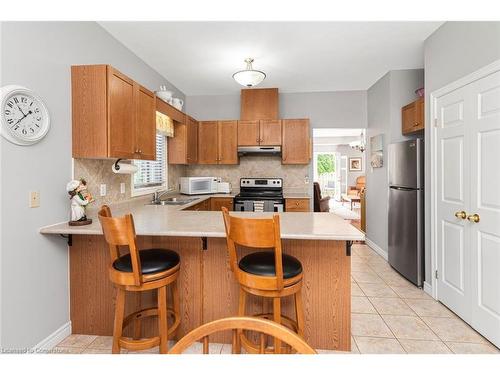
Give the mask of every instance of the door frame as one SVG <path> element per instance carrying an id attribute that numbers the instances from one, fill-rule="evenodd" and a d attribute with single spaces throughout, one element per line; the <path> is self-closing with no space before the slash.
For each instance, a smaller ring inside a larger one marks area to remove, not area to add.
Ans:
<path id="1" fill-rule="evenodd" d="M 430 171 L 431 181 L 430 195 L 431 201 L 431 271 L 432 285 L 425 288 L 425 284 L 429 281 L 424 282 L 424 290 L 430 288 L 434 299 L 439 300 L 439 296 L 436 279 L 437 265 L 437 246 L 438 248 L 437 239 L 437 182 L 437 144 L 436 140 L 437 136 L 437 99 L 453 91 L 472 83 L 496 72 L 500 71 L 500 59 L 493 62 L 439 89 L 432 92 L 429 99 L 430 103 L 430 109 L 427 124 L 431 124 L 430 131 L 430 145 L 431 173 Z"/>

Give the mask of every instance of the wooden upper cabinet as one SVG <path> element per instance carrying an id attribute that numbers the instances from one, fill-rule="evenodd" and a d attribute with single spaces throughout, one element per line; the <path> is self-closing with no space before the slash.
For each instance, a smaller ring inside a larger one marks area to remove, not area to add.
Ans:
<path id="1" fill-rule="evenodd" d="M 174 121 L 174 137 L 168 137 L 168 164 L 196 164 L 198 161 L 198 122 L 194 119 L 186 115 L 183 121 L 181 122 Z"/>
<path id="2" fill-rule="evenodd" d="M 138 84 L 109 65 L 83 65 L 71 67 L 72 93 L 72 142 L 74 158 L 121 158 L 154 160 L 156 156 L 155 143 L 155 98 L 153 93 Z"/>
<path id="3" fill-rule="evenodd" d="M 238 164 L 238 156 L 237 152 L 238 140 L 238 121 L 234 120 L 228 121 L 218 121 L 218 164 Z"/>
<path id="4" fill-rule="evenodd" d="M 309 119 L 289 119 L 285 120 L 282 120 L 282 164 L 309 164 L 311 156 L 311 145 L 309 125 Z"/>
<path id="5" fill-rule="evenodd" d="M 281 145 L 282 141 L 282 127 L 281 120 L 260 120 L 260 145 L 271 146 L 276 146 Z"/>
<path id="6" fill-rule="evenodd" d="M 241 100 L 240 120 L 270 120 L 279 119 L 279 103 L 278 88 L 268 88 L 258 89 L 252 88 L 254 89 L 242 89 L 240 98 Z"/>
<path id="7" fill-rule="evenodd" d="M 238 121 L 238 146 L 257 146 L 261 145 L 266 146 L 276 146 L 281 145 L 281 120 L 253 120 L 251 121 Z"/>
<path id="8" fill-rule="evenodd" d="M 198 129 L 198 164 L 218 164 L 218 126 L 217 121 L 200 121 Z"/>
<path id="9" fill-rule="evenodd" d="M 174 137 L 167 137 L 168 147 L 167 146 L 168 159 L 167 157 L 168 164 L 187 164 L 187 126 L 185 122 L 178 122 L 174 121 Z"/>
<path id="10" fill-rule="evenodd" d="M 238 146 L 252 146 L 259 145 L 260 134 L 259 127 L 259 120 L 245 121 L 241 121 L 241 119 L 238 123 Z"/>
<path id="11" fill-rule="evenodd" d="M 198 161 L 198 131 L 199 123 L 193 118 L 189 116 L 186 116 L 187 120 L 187 164 L 196 164 Z"/>
<path id="12" fill-rule="evenodd" d="M 402 134 L 410 134 L 424 129 L 425 125 L 424 116 L 425 118 L 424 103 L 424 98 L 420 98 L 415 101 L 407 105 L 402 108 Z"/>
<path id="13" fill-rule="evenodd" d="M 237 146 L 238 142 L 238 121 L 234 120 L 227 120 L 225 121 L 200 121 L 198 129 L 198 164 L 238 164 Z"/>
<path id="14" fill-rule="evenodd" d="M 140 158 L 146 160 L 156 160 L 156 122 L 155 97 L 154 93 L 141 86 L 140 85 L 136 91 L 137 98 L 136 103 L 137 107 L 136 114 L 137 112 L 136 131 L 136 142 Z"/>
<path id="15" fill-rule="evenodd" d="M 109 148 L 109 155 L 120 158 L 134 158 L 135 154 L 138 149 L 136 146 L 136 125 L 135 116 L 136 112 L 135 103 L 135 91 L 134 82 L 114 69 L 108 67 L 108 84 L 109 116 L 109 136 L 108 140 Z"/>

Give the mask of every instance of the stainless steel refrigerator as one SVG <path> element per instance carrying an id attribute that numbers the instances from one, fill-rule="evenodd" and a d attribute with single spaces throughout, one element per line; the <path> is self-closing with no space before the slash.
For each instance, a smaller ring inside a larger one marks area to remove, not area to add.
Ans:
<path id="1" fill-rule="evenodd" d="M 423 286 L 424 276 L 424 142 L 420 139 L 416 139 L 397 143 L 390 144 L 388 150 L 389 186 L 388 235 L 388 259 L 391 266 L 407 279 L 419 287 Z"/>

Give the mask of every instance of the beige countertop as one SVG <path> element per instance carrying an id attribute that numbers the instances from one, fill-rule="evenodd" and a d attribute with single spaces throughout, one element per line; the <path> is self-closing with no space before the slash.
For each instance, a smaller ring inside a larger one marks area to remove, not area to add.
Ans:
<path id="1" fill-rule="evenodd" d="M 235 194 L 215 194 L 187 198 L 197 198 L 191 202 L 183 205 L 169 205 L 163 206 L 147 204 L 149 199 L 136 199 L 126 202 L 110 205 L 113 215 L 117 216 L 129 213 L 133 214 L 137 235 L 160 236 L 213 237 L 225 237 L 225 231 L 221 212 L 211 211 L 183 211 L 184 209 L 201 202 L 212 197 L 233 197 Z M 284 212 L 279 214 L 281 219 L 281 235 L 283 239 L 348 240 L 364 240 L 365 235 L 347 221 L 332 213 L 298 212 Z M 101 235 L 102 231 L 95 208 L 88 212 L 88 217 L 93 218 L 93 223 L 85 226 L 69 226 L 66 222 L 45 226 L 39 229 L 41 234 L 66 234 Z M 271 217 L 273 213 L 237 212 L 233 212 L 234 215 L 257 218 L 264 217 Z"/>

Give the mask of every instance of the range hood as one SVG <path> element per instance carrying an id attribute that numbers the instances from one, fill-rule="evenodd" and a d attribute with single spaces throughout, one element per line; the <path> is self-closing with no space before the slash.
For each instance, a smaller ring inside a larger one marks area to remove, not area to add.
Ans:
<path id="1" fill-rule="evenodd" d="M 239 146 L 237 150 L 238 150 L 238 156 L 253 155 L 274 155 L 278 156 L 281 155 L 281 146 Z"/>

